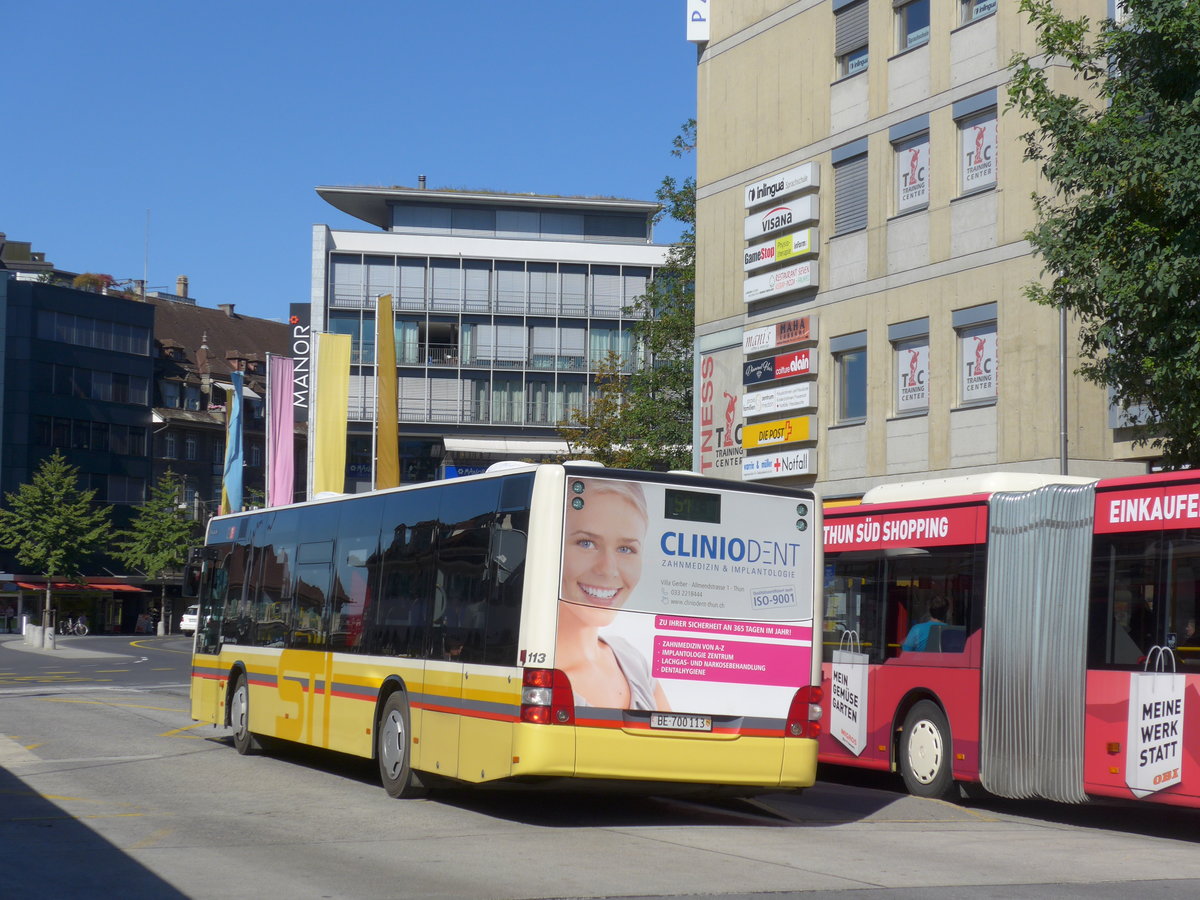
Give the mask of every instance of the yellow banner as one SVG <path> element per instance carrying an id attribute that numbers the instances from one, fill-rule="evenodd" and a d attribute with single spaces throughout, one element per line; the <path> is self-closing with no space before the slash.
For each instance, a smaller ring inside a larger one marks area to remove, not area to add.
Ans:
<path id="1" fill-rule="evenodd" d="M 400 483 L 400 472 L 398 438 L 398 401 L 395 336 L 392 295 L 386 294 L 377 298 L 376 321 L 376 467 L 374 488 L 379 489 L 397 487 Z"/>
<path id="2" fill-rule="evenodd" d="M 812 416 L 801 416 L 770 422 L 743 426 L 742 435 L 743 447 L 749 449 L 812 440 L 811 435 L 816 427 Z"/>
<path id="3" fill-rule="evenodd" d="M 341 493 L 345 492 L 348 406 L 350 371 L 351 339 L 349 335 L 318 333 L 313 336 L 316 348 L 316 360 L 314 398 L 313 459 L 313 496 L 326 492 Z"/>

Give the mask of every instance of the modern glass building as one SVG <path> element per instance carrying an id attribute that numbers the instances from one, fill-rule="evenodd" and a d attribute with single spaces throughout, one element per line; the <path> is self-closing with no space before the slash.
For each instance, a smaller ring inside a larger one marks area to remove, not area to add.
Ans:
<path id="1" fill-rule="evenodd" d="M 318 194 L 333 206 L 373 227 L 370 231 L 350 231 L 314 226 L 311 330 L 348 334 L 353 337 L 347 490 L 362 490 L 370 485 L 371 437 L 375 391 L 375 312 L 378 296 L 390 293 L 396 346 L 402 468 L 404 481 L 475 472 L 500 459 L 541 459 L 566 451 L 557 427 L 587 409 L 597 368 L 614 352 L 629 372 L 643 360 L 631 333 L 628 307 L 644 290 L 669 248 L 651 242 L 658 203 L 604 198 L 575 198 L 426 189 L 403 188 L 317 187 Z"/>

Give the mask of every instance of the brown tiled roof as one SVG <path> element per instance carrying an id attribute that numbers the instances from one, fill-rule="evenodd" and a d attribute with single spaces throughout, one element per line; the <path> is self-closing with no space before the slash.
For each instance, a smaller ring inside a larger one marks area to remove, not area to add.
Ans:
<path id="1" fill-rule="evenodd" d="M 267 354 L 288 355 L 290 326 L 284 323 L 238 314 L 235 307 L 230 315 L 225 310 L 154 298 L 146 299 L 155 306 L 155 341 L 161 346 L 175 346 L 183 349 L 184 358 L 176 364 L 192 372 L 197 371 L 197 352 L 203 342 L 207 344 L 209 372 L 215 380 L 227 380 L 232 370 L 228 356 L 233 355 L 265 363 Z"/>

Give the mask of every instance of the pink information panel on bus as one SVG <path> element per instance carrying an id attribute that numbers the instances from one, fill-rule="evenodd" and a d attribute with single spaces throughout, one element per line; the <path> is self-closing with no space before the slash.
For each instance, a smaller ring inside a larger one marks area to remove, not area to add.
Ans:
<path id="1" fill-rule="evenodd" d="M 786 686 L 795 684 L 797 670 L 810 665 L 811 627 L 765 622 L 725 621 L 658 616 L 656 620 L 652 672 L 655 677 L 707 682 L 718 681 L 735 683 Z"/>

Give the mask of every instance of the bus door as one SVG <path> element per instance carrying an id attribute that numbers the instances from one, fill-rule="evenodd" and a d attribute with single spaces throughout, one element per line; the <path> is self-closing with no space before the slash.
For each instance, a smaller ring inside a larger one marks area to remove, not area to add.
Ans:
<path id="1" fill-rule="evenodd" d="M 473 650 L 477 644 L 476 634 L 482 627 L 488 598 L 492 591 L 493 572 L 489 562 L 491 533 L 497 513 L 501 480 L 492 479 L 456 485 L 454 490 L 442 492 L 430 650 L 426 667 L 426 690 L 438 698 L 427 705 L 423 725 L 422 769 L 459 778 L 461 745 L 472 742 L 470 725 L 482 708 L 483 698 L 466 691 L 466 662 L 480 662 Z M 472 771 L 461 775 L 473 780 L 478 776 Z"/>

